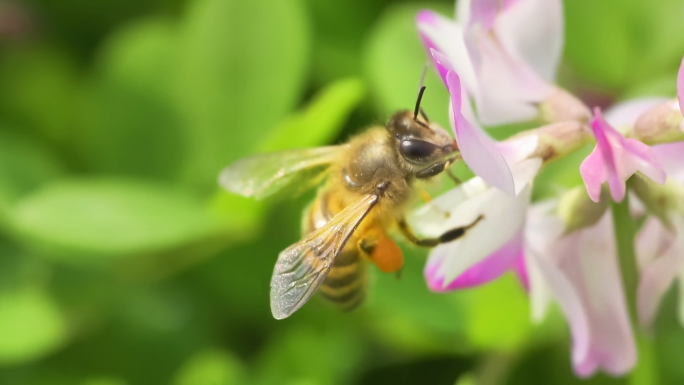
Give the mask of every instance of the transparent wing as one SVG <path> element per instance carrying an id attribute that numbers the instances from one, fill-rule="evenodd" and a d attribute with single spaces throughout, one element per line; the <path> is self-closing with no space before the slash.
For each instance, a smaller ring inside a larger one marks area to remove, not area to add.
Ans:
<path id="1" fill-rule="evenodd" d="M 228 191 L 248 197 L 263 198 L 288 187 L 296 186 L 299 191 L 321 181 L 318 177 L 335 158 L 345 146 L 328 146 L 308 149 L 298 149 L 266 154 L 259 154 L 241 159 L 222 170 L 219 179 L 219 184 Z"/>
<path id="2" fill-rule="evenodd" d="M 327 275 L 334 261 L 360 223 L 380 199 L 377 195 L 368 195 L 356 203 L 347 207 L 336 215 L 324 226 L 312 232 L 299 242 L 289 247 L 280 253 L 274 271 L 271 282 L 271 308 L 273 315 L 276 319 L 286 318 L 307 302 Z"/>

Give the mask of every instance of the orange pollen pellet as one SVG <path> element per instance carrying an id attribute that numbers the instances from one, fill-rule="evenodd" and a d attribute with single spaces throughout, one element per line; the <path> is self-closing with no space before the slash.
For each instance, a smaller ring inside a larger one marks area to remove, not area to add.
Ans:
<path id="1" fill-rule="evenodd" d="M 397 271 L 401 269 L 403 265 L 403 253 L 396 243 L 387 237 L 381 237 L 373 249 L 370 255 L 371 259 L 378 267 L 382 272 L 389 273 Z"/>

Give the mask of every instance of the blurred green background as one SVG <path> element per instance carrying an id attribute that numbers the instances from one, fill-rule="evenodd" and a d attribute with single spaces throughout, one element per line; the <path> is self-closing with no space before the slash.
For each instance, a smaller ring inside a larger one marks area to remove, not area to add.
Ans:
<path id="1" fill-rule="evenodd" d="M 412 108 L 425 57 L 413 26 L 414 13 L 425 7 L 452 15 L 454 3 L 387 0 L 55 0 L 0 1 L 0 384 L 146 385 L 151 384 L 196 385 L 266 384 L 305 385 L 350 384 L 619 384 L 637 381 L 599 376 L 582 381 L 571 374 L 569 332 L 557 309 L 540 325 L 530 324 L 527 296 L 512 275 L 481 288 L 441 295 L 429 293 L 421 276 L 427 252 L 403 244 L 407 263 L 401 279 L 372 271 L 370 297 L 360 310 L 342 314 L 317 297 L 288 320 L 274 321 L 269 310 L 269 278 L 278 252 L 298 239 L 301 211 L 314 192 L 293 200 L 249 201 L 221 191 L 215 182 L 221 168 L 240 157 L 257 152 L 338 143 L 371 124 L 382 124 L 395 108 Z M 684 3 L 673 0 L 569 0 L 566 4 L 566 47 L 558 81 L 591 104 L 606 106 L 617 100 L 644 95 L 674 95 L 676 72 L 684 50 Z M 684 333 L 675 320 L 674 294 L 667 295 L 650 350 L 643 360 L 663 384 L 684 384 Z M 580 154 L 547 167 L 534 194 L 538 199 L 579 183 Z M 447 126 L 447 92 L 434 74 L 429 73 L 424 106 L 431 118 Z M 521 128 L 517 126 L 493 131 L 500 139 Z"/>

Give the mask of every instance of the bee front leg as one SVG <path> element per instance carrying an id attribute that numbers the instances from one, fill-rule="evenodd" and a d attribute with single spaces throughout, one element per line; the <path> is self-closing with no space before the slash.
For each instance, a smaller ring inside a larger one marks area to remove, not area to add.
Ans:
<path id="1" fill-rule="evenodd" d="M 437 163 L 436 163 L 416 173 L 416 179 L 425 179 L 433 177 L 441 173 L 446 170 L 451 178 L 456 180 L 458 185 L 460 182 L 451 172 L 447 170 L 453 163 L 462 157 L 458 155 Z"/>
<path id="2" fill-rule="evenodd" d="M 397 221 L 399 228 L 402 233 L 410 242 L 423 247 L 435 247 L 440 244 L 453 241 L 464 235 L 467 230 L 475 226 L 478 222 L 484 218 L 481 214 L 474 222 L 466 226 L 459 227 L 449 230 L 438 237 L 434 238 L 418 238 L 414 233 L 406 221 L 403 217 Z"/>

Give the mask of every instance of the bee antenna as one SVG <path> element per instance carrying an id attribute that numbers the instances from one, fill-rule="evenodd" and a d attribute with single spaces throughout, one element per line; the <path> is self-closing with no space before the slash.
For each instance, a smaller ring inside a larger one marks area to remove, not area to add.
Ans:
<path id="1" fill-rule="evenodd" d="M 414 120 L 416 120 L 419 112 L 420 110 L 420 106 L 421 100 L 423 96 L 426 86 L 421 86 L 417 99 L 416 104 L 414 111 Z"/>
<path id="2" fill-rule="evenodd" d="M 426 74 L 428 68 L 428 64 L 427 61 L 424 65 L 421 76 L 419 85 L 419 89 L 423 87 Z"/>

